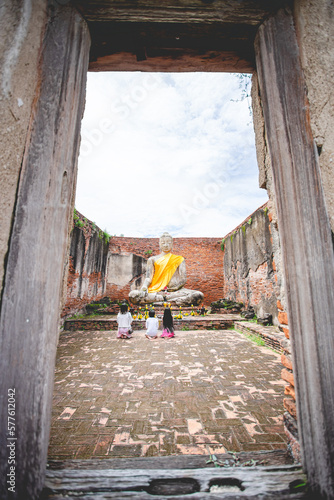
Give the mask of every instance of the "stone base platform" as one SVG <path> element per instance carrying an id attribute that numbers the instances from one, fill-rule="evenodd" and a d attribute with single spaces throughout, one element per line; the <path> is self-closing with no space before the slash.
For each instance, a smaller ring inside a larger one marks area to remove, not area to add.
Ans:
<path id="1" fill-rule="evenodd" d="M 239 315 L 216 315 L 196 316 L 186 316 L 181 320 L 174 319 L 174 326 L 175 330 L 180 330 L 184 331 L 191 330 L 223 330 L 233 327 L 235 321 L 242 321 L 242 317 Z M 116 316 L 105 317 L 107 316 L 96 316 L 92 318 L 84 318 L 80 319 L 66 320 L 64 324 L 64 330 L 69 331 L 78 331 L 83 330 L 87 331 L 100 330 L 117 330 L 117 323 Z M 141 320 L 134 320 L 132 324 L 133 330 L 145 330 L 145 320 Z M 159 314 L 157 314 L 158 318 L 161 319 Z"/>

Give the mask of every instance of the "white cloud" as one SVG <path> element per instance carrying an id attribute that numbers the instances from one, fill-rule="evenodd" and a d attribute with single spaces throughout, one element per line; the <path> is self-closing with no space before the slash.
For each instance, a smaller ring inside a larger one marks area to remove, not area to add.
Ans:
<path id="1" fill-rule="evenodd" d="M 76 207 L 87 217 L 112 234 L 123 234 L 129 236 L 159 236 L 162 231 L 168 230 L 175 236 L 224 236 L 267 199 L 266 191 L 259 190 L 253 131 L 246 101 L 232 102 L 241 98 L 239 83 L 235 75 L 211 73 L 173 74 L 118 73 L 88 73 L 86 110 L 82 124 L 82 139 L 77 188 Z"/>

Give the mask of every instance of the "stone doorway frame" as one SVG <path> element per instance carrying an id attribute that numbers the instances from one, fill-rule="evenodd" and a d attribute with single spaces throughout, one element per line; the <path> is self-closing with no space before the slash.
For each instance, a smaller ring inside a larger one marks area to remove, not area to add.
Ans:
<path id="1" fill-rule="evenodd" d="M 10 217 L 1 301 L 1 419 L 1 429 L 8 429 L 8 411 L 9 391 L 15 389 L 15 418 L 16 488 L 14 496 L 7 490 L 6 475 L 8 471 L 7 434 L 1 434 L 1 498 L 37 498 L 43 486 L 48 445 L 55 357 L 58 338 L 58 311 L 61 298 L 70 219 L 72 214 L 80 131 L 80 121 L 83 113 L 86 73 L 88 66 L 90 38 L 86 23 L 76 9 L 62 1 L 51 1 L 47 10 L 45 1 L 40 0 L 38 6 L 43 8 L 39 17 L 41 45 L 34 50 L 41 53 L 36 68 L 37 78 L 30 79 L 34 89 L 30 113 L 26 118 L 25 143 L 19 161 L 16 192 Z M 287 291 L 297 395 L 298 417 L 304 468 L 313 491 L 328 499 L 334 495 L 334 343 L 330 333 L 334 320 L 333 298 L 334 288 L 333 246 L 327 210 L 321 182 L 318 155 L 311 131 L 308 104 L 293 17 L 289 10 L 282 9 L 268 17 L 257 30 L 254 52 L 273 172 Z M 20 1 L 22 18 L 27 15 L 26 1 Z M 76 1 L 79 12 L 85 2 Z M 240 2 L 235 1 L 236 11 L 240 13 Z M 11 79 L 2 86 L 6 100 L 6 83 Z M 205 15 L 196 22 L 205 22 Z M 19 25 L 24 30 L 24 22 Z"/>

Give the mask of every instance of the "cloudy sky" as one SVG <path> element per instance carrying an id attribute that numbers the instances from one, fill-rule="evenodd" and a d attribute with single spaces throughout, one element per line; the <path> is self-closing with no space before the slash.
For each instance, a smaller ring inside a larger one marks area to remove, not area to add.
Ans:
<path id="1" fill-rule="evenodd" d="M 258 178 L 253 129 L 247 99 L 242 100 L 242 89 L 237 75 L 222 73 L 128 73 L 110 72 L 105 73 L 88 73 L 86 109 L 82 123 L 82 135 L 76 201 L 76 208 L 101 228 L 111 234 L 140 237 L 156 237 L 166 230 L 174 236 L 223 237 L 268 199 L 266 191 L 258 188 Z"/>

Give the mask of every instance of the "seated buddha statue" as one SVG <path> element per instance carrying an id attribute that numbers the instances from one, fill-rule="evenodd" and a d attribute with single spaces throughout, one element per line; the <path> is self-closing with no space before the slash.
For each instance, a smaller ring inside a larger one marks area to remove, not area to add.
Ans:
<path id="1" fill-rule="evenodd" d="M 159 240 L 160 254 L 149 258 L 147 262 L 147 266 L 146 277 L 140 290 L 132 290 L 129 295 L 130 301 L 134 304 L 142 305 L 149 304 L 161 304 L 165 302 L 181 306 L 199 305 L 203 300 L 204 296 L 202 292 L 184 288 L 186 281 L 186 267 L 184 257 L 172 254 L 173 240 L 172 236 L 168 233 L 163 233 Z"/>

